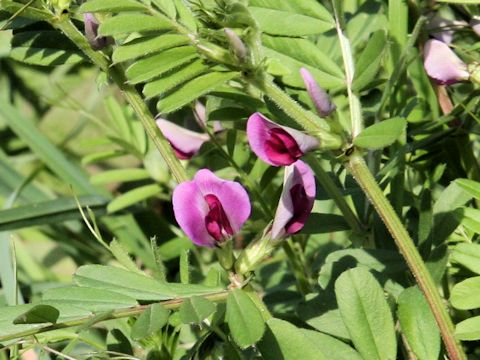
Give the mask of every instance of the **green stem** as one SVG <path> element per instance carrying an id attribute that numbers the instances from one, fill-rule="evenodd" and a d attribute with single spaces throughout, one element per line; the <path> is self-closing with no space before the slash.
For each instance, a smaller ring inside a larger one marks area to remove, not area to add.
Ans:
<path id="1" fill-rule="evenodd" d="M 153 117 L 143 99 L 134 86 L 129 84 L 124 74 L 123 70 L 119 65 L 109 68 L 109 61 L 102 52 L 94 51 L 90 46 L 86 38 L 72 23 L 66 16 L 59 16 L 53 23 L 54 26 L 65 34 L 69 39 L 73 41 L 82 52 L 97 66 L 110 75 L 112 79 L 122 91 L 125 97 L 134 110 L 142 124 L 145 130 L 162 156 L 177 182 L 180 183 L 189 179 L 184 168 L 175 155 L 169 143 L 156 125 Z"/>
<path id="2" fill-rule="evenodd" d="M 99 322 L 114 319 L 124 318 L 141 314 L 144 311 L 152 305 L 140 305 L 138 306 L 115 310 L 102 314 L 95 314 L 77 319 L 44 326 L 40 328 L 31 329 L 3 336 L 0 336 L 0 341 L 7 341 L 26 337 L 50 331 L 72 327 L 81 326 L 88 323 L 90 327 Z M 172 310 L 177 310 L 188 297 L 158 302 L 167 309 Z M 214 302 L 224 302 L 226 299 L 229 293 L 228 291 L 221 291 L 203 296 L 204 298 Z"/>
<path id="3" fill-rule="evenodd" d="M 282 241 L 282 246 L 284 251 L 288 258 L 297 281 L 297 287 L 300 292 L 305 295 L 311 292 L 311 285 L 308 278 L 304 265 L 307 265 L 301 261 L 300 257 L 295 250 L 294 246 L 292 243 L 291 239 L 286 239 Z"/>
<path id="4" fill-rule="evenodd" d="M 352 88 L 355 70 L 355 65 L 351 49 L 350 43 L 347 37 L 345 36 L 341 27 L 338 5 L 337 1 L 333 1 L 332 0 L 335 18 L 335 23 L 343 59 L 345 71 L 345 80 L 347 88 L 351 120 L 351 129 L 353 138 L 357 136 L 363 129 L 363 120 L 361 110 L 361 104 L 359 98 L 354 92 Z"/>
<path id="5" fill-rule="evenodd" d="M 308 154 L 306 157 L 309 164 L 315 174 L 316 178 L 329 196 L 335 203 L 344 216 L 345 220 L 354 232 L 358 234 L 364 234 L 365 230 L 359 219 L 345 199 L 340 190 L 329 175 L 322 167 L 320 162 L 313 154 Z"/>
<path id="6" fill-rule="evenodd" d="M 406 229 L 369 170 L 364 160 L 356 151 L 350 158 L 346 166 L 350 171 L 365 193 L 390 232 L 414 276 L 427 301 L 439 327 L 445 346 L 451 360 L 464 360 L 466 357 L 460 343 L 455 339 L 454 330 L 454 326 L 436 286 L 412 239 L 410 237 Z"/>

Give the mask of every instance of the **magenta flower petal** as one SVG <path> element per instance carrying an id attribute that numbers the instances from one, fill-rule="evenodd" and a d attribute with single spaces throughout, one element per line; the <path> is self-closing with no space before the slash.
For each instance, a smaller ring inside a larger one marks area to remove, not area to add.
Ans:
<path id="1" fill-rule="evenodd" d="M 322 117 L 326 117 L 332 113 L 337 107 L 331 102 L 329 97 L 325 90 L 319 86 L 315 80 L 310 72 L 305 68 L 301 68 L 300 73 L 303 79 L 305 86 L 310 97 L 313 103 L 317 110 L 318 114 Z"/>
<path id="2" fill-rule="evenodd" d="M 244 188 L 238 183 L 221 179 L 216 176 L 208 169 L 199 170 L 193 180 L 182 183 L 176 187 L 173 193 L 173 206 L 175 217 L 180 227 L 195 244 L 202 246 L 213 246 L 217 243 L 222 243 L 239 231 L 250 215 L 251 208 L 248 195 Z"/>
<path id="3" fill-rule="evenodd" d="M 188 181 L 180 184 L 174 189 L 172 201 L 175 217 L 179 225 L 189 238 L 197 245 L 210 247 L 215 245 L 215 239 L 209 234 L 205 225 L 205 219 L 208 213 L 209 209 L 208 205 L 195 181 Z"/>
<path id="4" fill-rule="evenodd" d="M 233 181 L 222 180 L 216 176 L 210 171 L 206 169 L 198 171 L 194 179 L 203 195 L 212 194 L 216 196 L 222 205 L 234 234 L 237 233 L 250 215 L 251 207 L 248 195 L 246 191 L 241 184 Z"/>
<path id="5" fill-rule="evenodd" d="M 273 239 L 278 239 L 296 233 L 302 229 L 312 210 L 315 198 L 316 190 L 315 179 L 312 171 L 309 166 L 300 160 L 285 168 L 284 183 L 280 201 L 278 205 L 272 227 L 271 234 Z"/>
<path id="6" fill-rule="evenodd" d="M 254 153 L 265 162 L 275 166 L 285 166 L 293 163 L 307 152 L 318 147 L 319 143 L 317 139 L 294 129 L 276 124 L 257 112 L 250 116 L 247 123 L 247 134 L 250 145 Z"/>
<path id="7" fill-rule="evenodd" d="M 95 17 L 92 13 L 84 13 L 83 15 L 84 19 L 84 23 L 85 35 L 89 43 L 93 50 L 100 50 L 104 48 L 113 42 L 113 38 L 98 36 L 98 31 L 99 23 Z"/>
<path id="8" fill-rule="evenodd" d="M 444 43 L 435 39 L 431 39 L 426 42 L 424 50 L 424 66 L 428 75 L 439 84 L 444 85 L 448 85 L 469 79 L 469 73 L 467 70 L 467 65 Z"/>
<path id="9" fill-rule="evenodd" d="M 209 136 L 206 134 L 199 133 L 188 130 L 172 122 L 158 117 L 156 120 L 157 125 L 160 129 L 165 137 L 170 143 L 176 154 L 179 159 L 189 159 L 197 154 L 204 142 L 209 141 Z"/>

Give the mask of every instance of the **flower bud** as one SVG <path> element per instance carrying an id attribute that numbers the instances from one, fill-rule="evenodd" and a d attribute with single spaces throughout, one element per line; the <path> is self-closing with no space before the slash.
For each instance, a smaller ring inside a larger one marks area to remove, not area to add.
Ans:
<path id="1" fill-rule="evenodd" d="M 319 86 L 309 71 L 305 68 L 301 68 L 300 73 L 303 79 L 305 86 L 310 97 L 318 113 L 322 117 L 326 117 L 330 115 L 337 107 L 331 102 L 329 97 L 325 90 Z"/>
<path id="2" fill-rule="evenodd" d="M 248 53 L 248 49 L 247 48 L 241 39 L 233 30 L 229 28 L 225 28 L 224 31 L 227 38 L 235 55 L 241 62 L 245 62 L 247 58 Z"/>
<path id="3" fill-rule="evenodd" d="M 113 38 L 98 36 L 98 31 L 99 23 L 95 17 L 92 13 L 84 13 L 84 21 L 85 35 L 90 45 L 93 50 L 100 50 L 111 44 L 113 42 Z"/>

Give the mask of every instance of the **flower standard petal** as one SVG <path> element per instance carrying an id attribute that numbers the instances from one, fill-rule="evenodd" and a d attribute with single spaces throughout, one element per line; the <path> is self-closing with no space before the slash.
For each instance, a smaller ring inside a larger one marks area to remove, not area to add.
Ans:
<path id="1" fill-rule="evenodd" d="M 247 123 L 247 134 L 250 145 L 255 154 L 264 161 L 275 166 L 283 166 L 292 164 L 305 153 L 318 147 L 319 143 L 317 139 L 294 129 L 276 124 L 257 112 L 250 116 Z"/>
<path id="2" fill-rule="evenodd" d="M 469 79 L 469 73 L 467 70 L 467 65 L 444 43 L 435 39 L 431 39 L 426 42 L 424 50 L 424 66 L 428 75 L 438 83 L 442 85 L 448 85 Z"/>
<path id="3" fill-rule="evenodd" d="M 250 215 L 251 209 L 250 201 L 247 193 L 243 186 L 237 182 L 224 180 L 219 178 L 208 169 L 203 169 L 198 171 L 194 179 L 204 197 L 208 195 L 214 195 L 220 203 L 224 211 L 232 230 L 233 234 L 237 233 L 241 228 Z"/>
<path id="4" fill-rule="evenodd" d="M 300 231 L 303 227 L 313 207 L 316 192 L 315 179 L 312 170 L 303 161 L 300 160 L 285 168 L 284 183 L 281 197 L 277 209 L 273 223 L 271 233 L 273 239 L 278 239 Z"/>
<path id="5" fill-rule="evenodd" d="M 203 134 L 188 130 L 172 122 L 158 117 L 156 120 L 157 125 L 160 129 L 165 137 L 170 143 L 179 159 L 189 159 L 198 153 L 203 143 L 209 140 L 208 134 Z"/>
<path id="6" fill-rule="evenodd" d="M 301 68 L 300 71 L 303 80 L 308 93 L 313 103 L 317 110 L 318 114 L 322 117 L 326 117 L 330 115 L 337 107 L 331 102 L 329 97 L 325 90 L 319 86 L 315 80 L 310 72 L 305 68 Z"/>
<path id="7" fill-rule="evenodd" d="M 215 239 L 209 234 L 205 225 L 205 219 L 209 210 L 208 206 L 198 186 L 194 180 L 181 183 L 174 189 L 172 200 L 175 217 L 179 225 L 189 238 L 197 245 L 211 247 L 215 245 Z"/>

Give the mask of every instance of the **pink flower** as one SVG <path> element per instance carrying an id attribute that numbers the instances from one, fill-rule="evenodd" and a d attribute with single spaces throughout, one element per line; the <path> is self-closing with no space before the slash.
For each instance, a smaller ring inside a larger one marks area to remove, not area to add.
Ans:
<path id="1" fill-rule="evenodd" d="M 305 68 L 301 68 L 300 73 L 303 79 L 305 86 L 310 97 L 312 101 L 315 106 L 318 113 L 321 117 L 326 117 L 332 113 L 337 107 L 331 102 L 329 97 L 325 90 L 319 86 L 315 80 L 310 72 Z"/>
<path id="2" fill-rule="evenodd" d="M 444 85 L 448 85 L 469 79 L 470 75 L 467 69 L 467 65 L 444 43 L 435 39 L 431 39 L 426 42 L 424 50 L 424 66 L 428 75 L 439 84 Z"/>
<path id="3" fill-rule="evenodd" d="M 276 124 L 257 112 L 250 116 L 247 123 L 247 137 L 253 152 L 264 161 L 275 166 L 285 166 L 293 163 L 307 152 L 318 147 L 319 143 L 317 139 L 292 128 Z"/>
<path id="4" fill-rule="evenodd" d="M 208 134 L 191 131 L 165 119 L 156 117 L 156 121 L 157 125 L 165 137 L 170 143 L 177 157 L 183 160 L 191 158 L 198 153 L 203 143 L 209 140 Z"/>
<path id="5" fill-rule="evenodd" d="M 302 229 L 312 210 L 315 198 L 316 191 L 315 180 L 314 176 L 310 167 L 300 160 L 285 168 L 283 191 L 277 208 L 272 227 L 271 233 L 272 239 L 279 239 L 295 233 Z"/>
<path id="6" fill-rule="evenodd" d="M 173 193 L 173 206 L 175 217 L 180 227 L 196 245 L 211 247 L 226 241 L 238 232 L 250 215 L 251 209 L 249 198 L 245 189 L 238 183 L 221 179 L 206 168 L 198 171 L 193 180 L 181 183 L 175 189 Z"/>
<path id="7" fill-rule="evenodd" d="M 109 37 L 98 36 L 98 31 L 99 23 L 95 17 L 92 13 L 84 13 L 83 15 L 84 19 L 84 23 L 85 35 L 89 43 L 93 50 L 100 50 L 113 43 L 113 39 Z"/>

